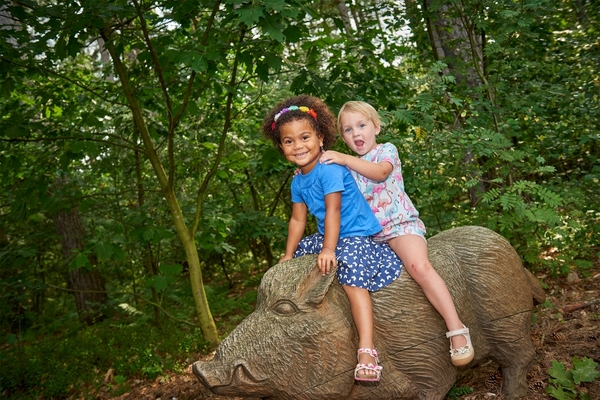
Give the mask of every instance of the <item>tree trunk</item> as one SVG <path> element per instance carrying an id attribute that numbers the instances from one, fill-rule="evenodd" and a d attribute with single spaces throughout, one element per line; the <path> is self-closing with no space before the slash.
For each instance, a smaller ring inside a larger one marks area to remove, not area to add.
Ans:
<path id="1" fill-rule="evenodd" d="M 144 205 L 145 197 L 145 190 L 142 182 L 141 161 L 139 156 L 139 152 L 135 151 L 134 155 L 135 157 L 136 183 L 138 198 L 138 207 L 140 208 Z M 153 256 L 152 247 L 150 243 L 146 243 L 143 257 L 144 259 L 144 264 L 149 275 L 153 276 L 157 275 L 157 271 Z M 155 322 L 157 326 L 161 326 L 161 317 L 159 305 L 160 299 L 157 290 L 153 287 L 151 287 L 152 298 L 154 303 L 153 306 Z"/>
<path id="2" fill-rule="evenodd" d="M 427 29 L 431 46 L 436 60 L 443 61 L 447 66 L 443 73 L 452 75 L 456 78 L 457 84 L 464 85 L 469 88 L 478 88 L 485 84 L 483 73 L 484 69 L 483 56 L 483 40 L 474 30 L 474 26 L 464 12 L 459 4 L 448 5 L 444 3 L 442 4 L 435 0 L 424 0 L 422 9 L 431 17 L 426 18 Z M 470 178 L 477 178 L 476 170 L 478 169 L 477 162 L 473 157 L 472 150 L 468 148 L 464 157 L 465 168 Z M 468 193 L 471 206 L 474 207 L 479 201 L 480 197 L 486 190 L 484 183 L 480 178 L 479 184 L 469 188 Z M 458 125 L 453 128 L 457 129 L 463 129 L 462 118 L 454 118 Z M 490 91 L 490 100 L 494 103 L 493 96 Z"/>
<path id="3" fill-rule="evenodd" d="M 344 26 L 345 32 L 345 33 L 349 35 L 351 34 L 353 30 L 350 22 L 349 11 L 344 1 L 343 0 L 339 0 L 337 6 L 340 16 Z"/>
<path id="4" fill-rule="evenodd" d="M 78 313 L 80 321 L 89 325 L 105 318 L 102 308 L 107 302 L 104 280 L 98 271 L 84 268 L 69 269 L 68 274 L 75 298 Z M 80 216 L 77 208 L 70 208 L 72 209 L 59 211 L 54 217 L 54 222 L 58 233 L 61 237 L 62 251 L 67 267 L 70 265 L 76 253 L 85 248 L 84 235 L 84 231 Z M 93 268 L 97 266 L 97 261 L 94 257 L 90 257 L 89 264 Z"/>
<path id="5" fill-rule="evenodd" d="M 192 292 L 203 338 L 211 344 L 216 345 L 220 342 L 218 333 L 208 303 L 201 273 L 201 267 L 197 249 L 194 238 L 186 225 L 185 220 L 174 190 L 173 179 L 166 173 L 160 160 L 142 111 L 128 77 L 127 70 L 120 57 L 114 45 L 106 36 L 109 32 L 102 31 L 102 35 L 105 41 L 105 45 L 111 57 L 125 96 L 129 105 L 136 128 L 140 134 L 146 150 L 146 155 L 155 172 L 156 177 L 164 195 L 178 235 L 185 251 L 189 267 Z M 173 174 L 173 158 L 169 172 Z"/>

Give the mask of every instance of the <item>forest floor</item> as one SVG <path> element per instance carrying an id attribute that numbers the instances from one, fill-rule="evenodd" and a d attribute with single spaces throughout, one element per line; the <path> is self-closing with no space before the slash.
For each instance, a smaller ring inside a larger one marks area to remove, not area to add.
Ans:
<path id="1" fill-rule="evenodd" d="M 527 376 L 528 386 L 527 400 L 551 399 L 545 389 L 550 385 L 548 372 L 554 360 L 564 364 L 568 370 L 573 366 L 572 361 L 574 356 L 580 358 L 587 357 L 600 363 L 600 273 L 600 263 L 598 261 L 587 277 L 579 277 L 572 273 L 567 277 L 538 276 L 546 285 L 546 303 L 536 306 L 536 320 L 532 327 L 532 338 L 536 352 L 536 356 Z M 129 383 L 131 387 L 130 391 L 118 397 L 110 397 L 108 384 L 106 391 L 98 397 L 102 399 L 125 400 L 190 400 L 197 399 L 232 400 L 237 398 L 214 395 L 201 385 L 193 374 L 189 365 L 182 374 L 169 374 L 152 381 L 137 380 Z M 463 400 L 501 399 L 500 389 L 502 379 L 495 362 L 488 361 L 463 371 L 454 387 L 461 388 L 472 388 L 472 392 L 456 397 Z M 576 391 L 588 394 L 591 399 L 600 399 L 600 379 L 596 379 L 592 382 L 579 384 Z M 198 354 L 195 359 L 209 360 L 212 355 Z"/>

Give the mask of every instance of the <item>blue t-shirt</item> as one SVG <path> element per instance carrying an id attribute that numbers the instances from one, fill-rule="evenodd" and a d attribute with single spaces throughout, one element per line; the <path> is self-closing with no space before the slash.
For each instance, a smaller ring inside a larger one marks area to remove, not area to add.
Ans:
<path id="1" fill-rule="evenodd" d="M 326 211 L 325 204 L 325 196 L 330 193 L 341 192 L 342 196 L 341 202 L 340 231 L 339 237 L 362 236 L 371 236 L 381 231 L 381 227 L 359 189 L 348 168 L 335 164 L 322 164 L 318 162 L 312 171 L 305 175 L 299 174 L 294 177 L 291 186 L 292 201 L 296 203 L 306 203 L 308 210 L 317 218 L 319 234 L 324 235 L 324 223 Z"/>

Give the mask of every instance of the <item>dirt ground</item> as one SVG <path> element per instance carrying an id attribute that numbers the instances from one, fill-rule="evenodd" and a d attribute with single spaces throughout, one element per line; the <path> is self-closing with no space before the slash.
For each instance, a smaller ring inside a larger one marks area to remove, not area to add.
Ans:
<path id="1" fill-rule="evenodd" d="M 544 389 L 550 384 L 548 372 L 553 360 L 564 363 L 567 369 L 572 368 L 572 360 L 574 356 L 590 358 L 600 364 L 600 263 L 597 263 L 588 277 L 580 277 L 573 273 L 567 277 L 554 278 L 549 276 L 538 276 L 546 285 L 547 302 L 536 307 L 537 320 L 532 327 L 532 338 L 537 354 L 528 376 L 528 400 L 551 399 Z M 182 375 L 170 374 L 153 381 L 140 381 L 130 382 L 131 390 L 118 397 L 110 397 L 108 388 L 98 398 L 118 400 L 187 400 L 200 399 L 227 400 L 240 399 L 214 395 L 201 385 L 192 373 L 190 364 Z M 458 397 L 463 400 L 494 399 L 501 399 L 500 390 L 502 378 L 495 363 L 488 361 L 467 370 L 460 375 L 455 387 L 472 388 L 472 392 Z M 591 399 L 600 399 L 600 378 L 591 383 L 582 383 L 577 388 L 578 392 L 587 393 Z M 210 355 L 199 354 L 195 359 L 210 359 Z M 595 369 L 600 372 L 600 366 Z"/>

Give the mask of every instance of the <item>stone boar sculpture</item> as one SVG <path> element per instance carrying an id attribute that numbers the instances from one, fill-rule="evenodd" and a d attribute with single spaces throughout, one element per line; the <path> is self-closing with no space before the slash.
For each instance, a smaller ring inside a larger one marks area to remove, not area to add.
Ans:
<path id="1" fill-rule="evenodd" d="M 287 261 L 275 266 L 266 272 L 259 287 L 256 309 L 220 344 L 212 361 L 194 363 L 193 371 L 202 384 L 218 395 L 282 399 L 443 399 L 456 380 L 457 370 L 451 363 L 445 323 L 406 271 L 391 285 L 371 294 L 375 321 L 375 343 L 383 370 L 381 381 L 376 383 L 355 382 L 353 377 L 358 339 L 347 298 L 334 273 L 322 278 L 316 266 L 316 256 L 310 255 Z M 544 293 L 538 280 L 522 266 L 519 256 L 505 239 L 487 228 L 467 226 L 447 230 L 429 239 L 430 260 L 449 288 L 462 321 L 470 330 L 475 352 L 474 364 L 490 358 L 500 365 L 503 377 L 503 395 L 506 400 L 526 395 L 526 373 L 535 354 L 530 335 L 530 329 L 533 301 L 543 302 Z"/>

